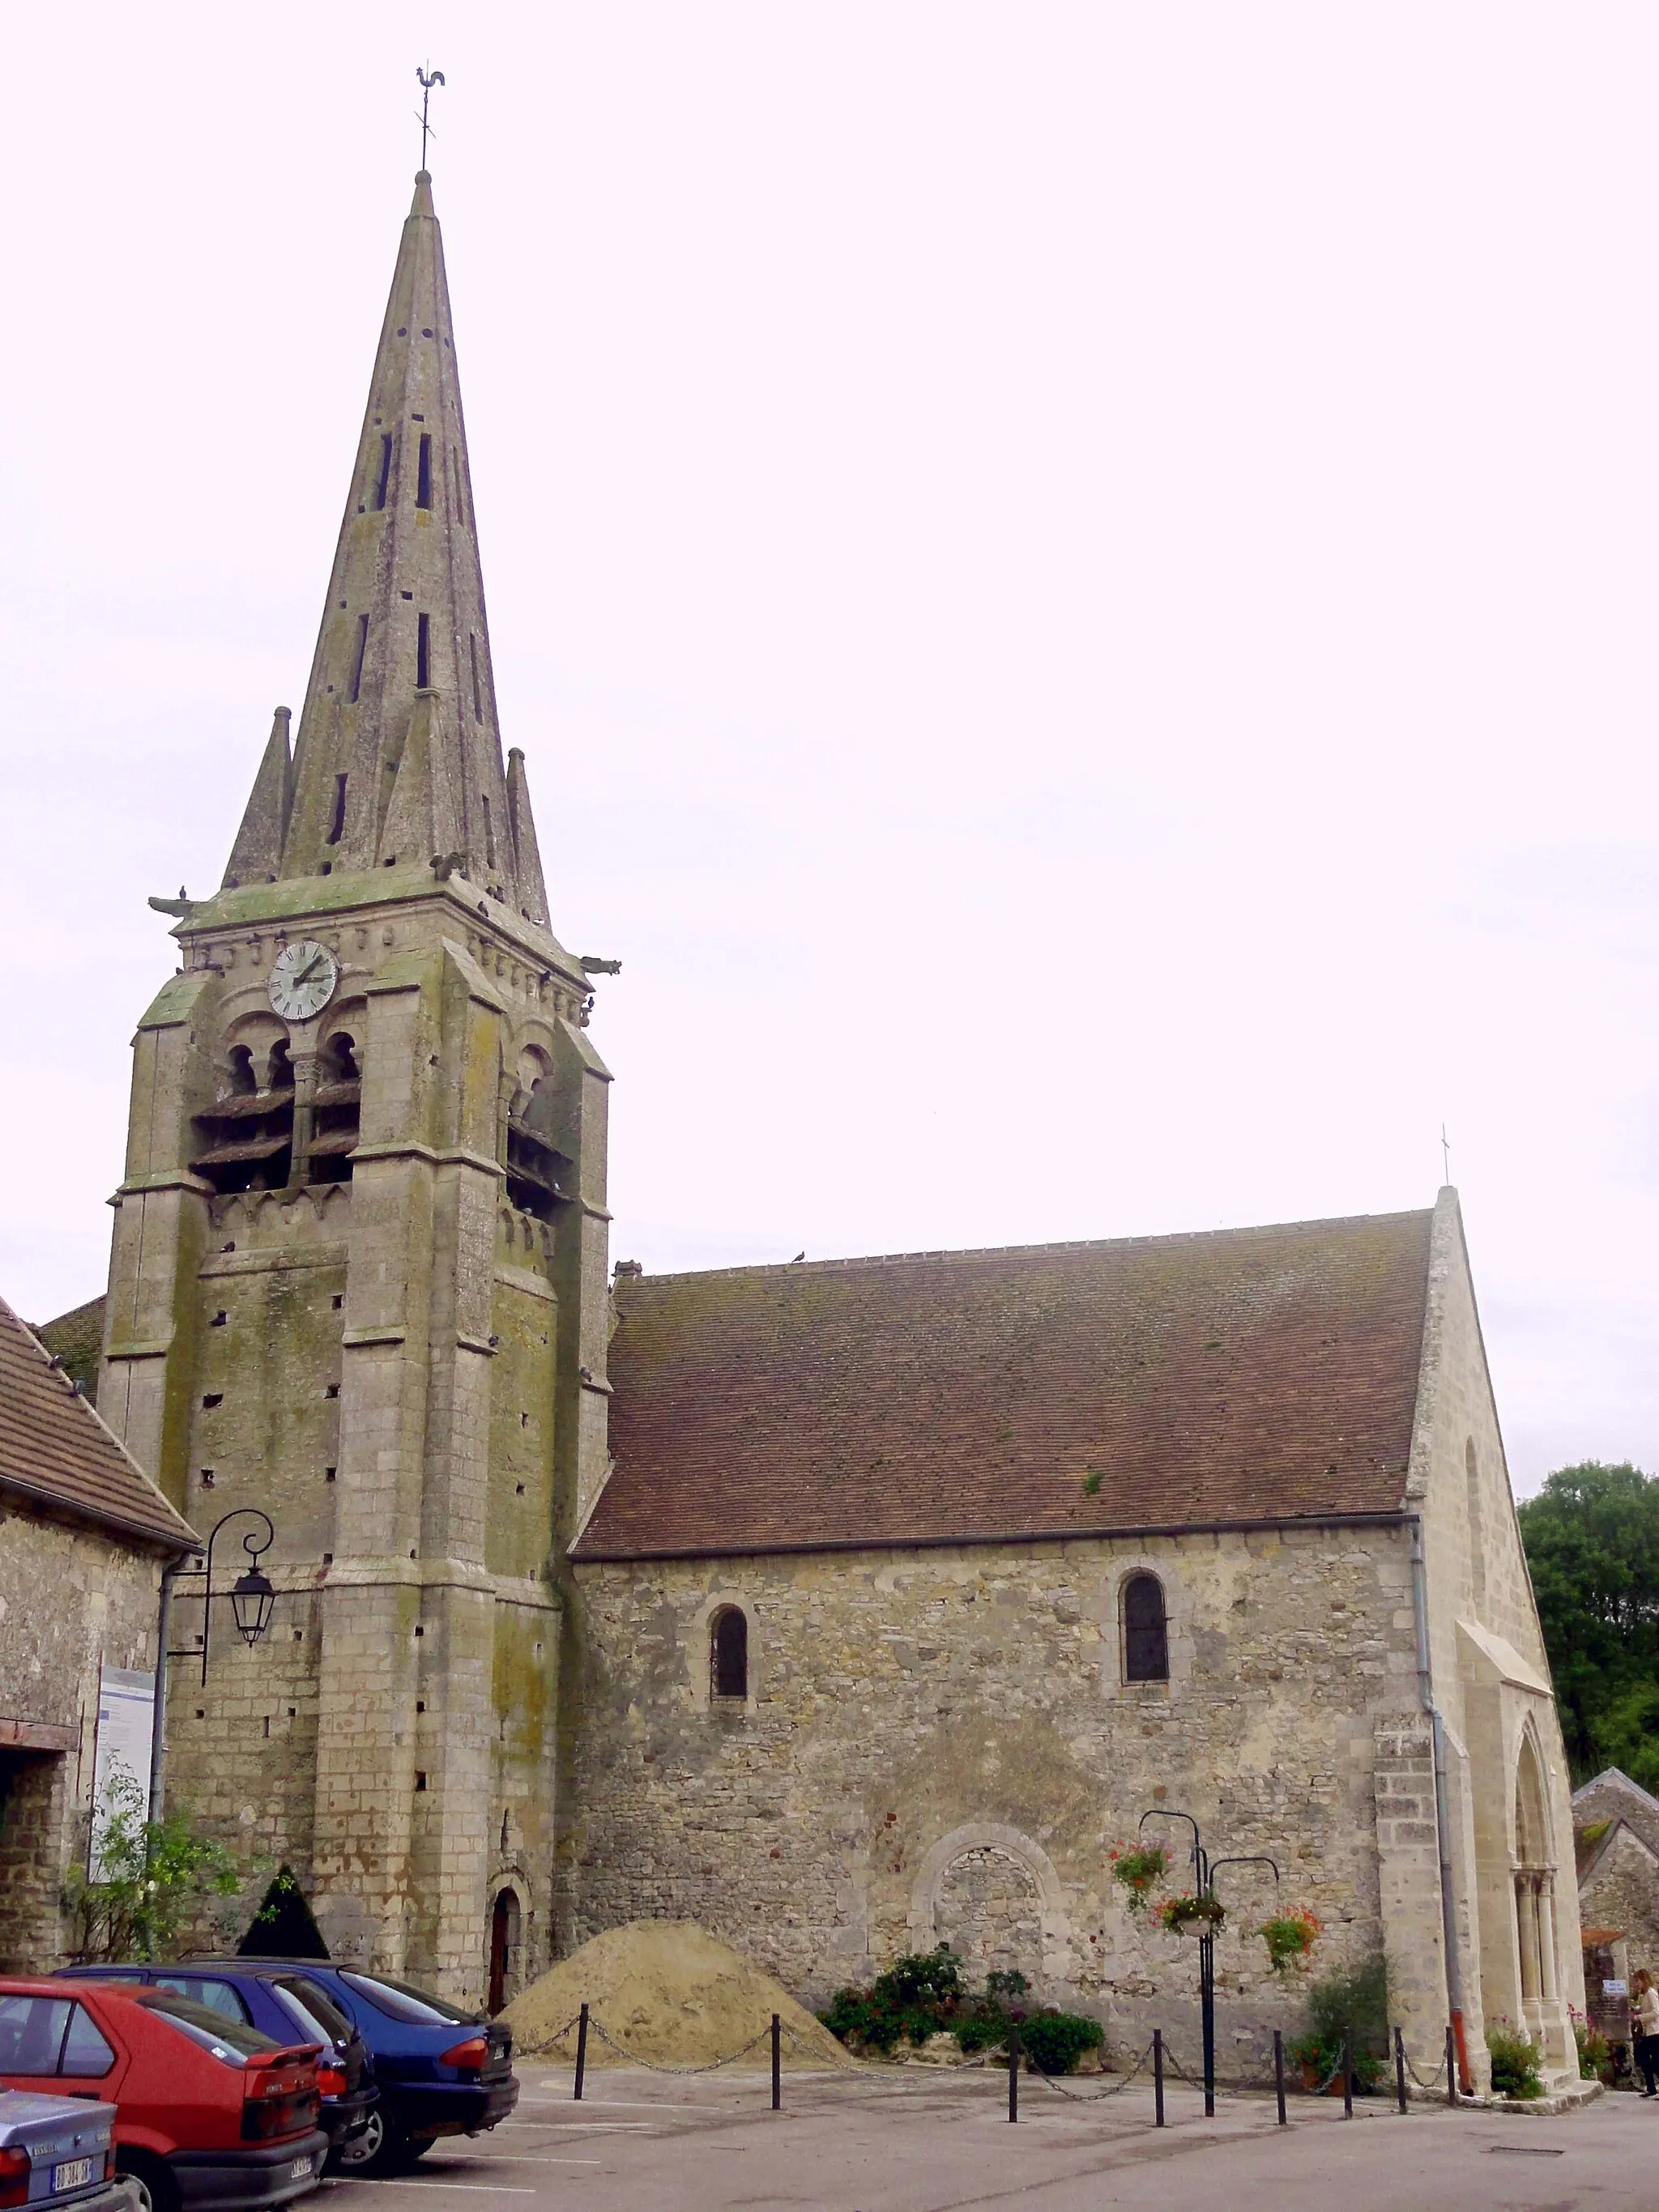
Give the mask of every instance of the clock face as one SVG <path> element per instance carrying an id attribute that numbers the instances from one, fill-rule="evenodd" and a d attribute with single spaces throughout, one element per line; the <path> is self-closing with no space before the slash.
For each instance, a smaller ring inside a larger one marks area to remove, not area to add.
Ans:
<path id="1" fill-rule="evenodd" d="M 305 1020 L 315 1016 L 326 1006 L 338 981 L 338 963 L 326 947 L 309 939 L 289 945 L 274 961 L 269 981 L 269 1000 L 276 1013 L 289 1020 Z"/>

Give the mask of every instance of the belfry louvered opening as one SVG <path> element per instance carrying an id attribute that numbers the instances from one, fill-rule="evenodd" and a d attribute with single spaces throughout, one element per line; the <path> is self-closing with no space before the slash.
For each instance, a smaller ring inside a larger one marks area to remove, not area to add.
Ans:
<path id="1" fill-rule="evenodd" d="M 362 1079 L 357 1042 L 353 1034 L 343 1028 L 329 1035 L 318 1054 L 316 1087 L 313 1094 L 312 1130 L 307 1153 L 306 1181 L 315 1184 L 349 1180 L 353 1157 L 359 1138 Z"/>
<path id="2" fill-rule="evenodd" d="M 232 1047 L 222 1072 L 214 1105 L 194 1117 L 195 1148 L 190 1168 L 220 1194 L 287 1188 L 290 1179 L 294 1124 L 295 1083 L 287 1037 L 283 1036 L 263 1053 L 245 1044 Z"/>

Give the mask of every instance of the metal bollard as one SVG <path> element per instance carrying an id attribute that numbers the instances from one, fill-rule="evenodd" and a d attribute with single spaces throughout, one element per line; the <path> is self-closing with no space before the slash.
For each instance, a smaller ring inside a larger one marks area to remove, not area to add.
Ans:
<path id="1" fill-rule="evenodd" d="M 1008 2100 L 1008 2119 L 1010 2123 L 1018 2123 L 1019 2048 L 1018 2024 L 1011 2022 L 1009 2041 Z"/>
<path id="2" fill-rule="evenodd" d="M 1354 2078 L 1352 2033 L 1351 2029 L 1345 2033 L 1342 2051 L 1344 2118 L 1352 2119 L 1352 2114 Z"/>
<path id="3" fill-rule="evenodd" d="M 775 2013 L 772 2016 L 770 2035 L 771 2059 L 771 2109 L 775 2112 L 781 2110 L 781 2016 Z"/>
<path id="4" fill-rule="evenodd" d="M 583 2091 L 589 2011 L 588 2006 L 585 2002 L 580 2008 L 577 2050 L 574 2090 L 574 2096 L 576 2100 L 581 2100 Z"/>
<path id="5" fill-rule="evenodd" d="M 1406 2066 L 1402 2031 L 1397 2026 L 1394 2031 L 1394 2040 L 1398 2109 L 1401 2116 L 1405 2115 L 1407 2110 Z"/>
<path id="6" fill-rule="evenodd" d="M 1282 2127 L 1287 2124 L 1282 2031 L 1276 2028 L 1273 2032 L 1273 2060 L 1277 2110 L 1277 2124 Z"/>
<path id="7" fill-rule="evenodd" d="M 1155 2098 L 1155 2124 L 1161 2129 L 1165 2125 L 1164 2063 L 1164 2047 L 1161 2030 L 1154 2030 L 1153 2044 L 1154 2084 Z"/>
<path id="8" fill-rule="evenodd" d="M 1458 2097 L 1455 2067 L 1455 2045 L 1454 2027 L 1449 2023 L 1446 2028 L 1445 2047 L 1448 2103 L 1455 2106 L 1458 2102 Z"/>

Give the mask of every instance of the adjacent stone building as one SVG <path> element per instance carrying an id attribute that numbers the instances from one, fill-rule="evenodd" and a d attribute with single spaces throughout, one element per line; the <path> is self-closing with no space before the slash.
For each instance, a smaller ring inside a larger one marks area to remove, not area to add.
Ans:
<path id="1" fill-rule="evenodd" d="M 61 1364 L 0 1300 L 0 1972 L 49 1972 L 63 1956 L 58 1894 L 71 1856 L 88 1850 L 101 1690 L 115 1673 L 154 1676 L 161 1571 L 196 1548 L 197 1537 L 109 1432 Z"/>
<path id="2" fill-rule="evenodd" d="M 1581 1915 L 1585 1926 L 1616 1932 L 1626 1946 L 1629 1966 L 1659 1973 L 1659 1801 L 1615 1767 L 1596 1775 L 1573 1794 L 1572 1812 L 1578 1856 L 1577 1887 Z"/>
<path id="3" fill-rule="evenodd" d="M 939 1939 L 1133 2029 L 1192 1990 L 1191 1958 L 1125 1914 L 1107 1859 L 1147 1810 L 1195 1816 L 1213 1854 L 1270 1853 L 1283 1901 L 1318 1911 L 1331 1964 L 1386 1952 L 1396 2012 L 1425 2069 L 1460 2003 L 1477 2075 L 1486 2016 L 1526 2019 L 1558 2075 L 1574 2071 L 1566 2006 L 1583 1998 L 1565 1772 L 1453 1193 L 1428 1213 L 1119 1243 L 607 1280 L 606 1073 L 586 1034 L 598 958 L 571 957 L 552 933 L 521 756 L 502 757 L 442 248 L 424 174 L 404 229 L 298 734 L 278 709 L 222 888 L 176 910 L 180 966 L 141 1020 L 103 1331 L 99 1408 L 181 1513 L 258 1505 L 275 1521 L 273 1632 L 172 1694 L 170 1778 L 203 1818 L 295 1869 L 334 1952 L 492 2002 L 596 1928 L 644 1911 L 695 1915 L 815 1996 Z M 1221 1948 L 1231 2031 L 1246 2037 L 1286 2010 L 1253 1929 L 1273 1901 L 1258 1871 L 1224 1876 L 1237 1925 Z"/>

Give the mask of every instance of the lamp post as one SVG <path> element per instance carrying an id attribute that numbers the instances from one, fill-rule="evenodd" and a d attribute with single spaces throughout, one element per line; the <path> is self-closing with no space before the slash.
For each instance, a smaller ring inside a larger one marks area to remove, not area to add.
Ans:
<path id="1" fill-rule="evenodd" d="M 232 1587 L 230 1597 L 237 1629 L 250 1647 L 264 1637 L 270 1621 L 275 1595 L 274 1587 L 258 1566 L 258 1559 L 274 1541 L 274 1528 L 269 1517 L 257 1508 L 237 1508 L 222 1516 L 210 1534 L 205 1557 L 201 1682 L 205 1686 L 208 1677 L 211 1618 L 213 1553 L 217 1535 L 225 1525 L 239 1517 L 252 1517 L 263 1524 L 265 1532 L 263 1542 L 246 1534 L 241 1540 L 250 1565 Z"/>
<path id="2" fill-rule="evenodd" d="M 1203 1918 L 1199 1936 L 1204 2076 L 1205 2117 L 1215 2117 L 1214 1919 Z M 1155 1807 L 1144 1813 L 1137 1827 L 1141 1831 L 1150 1819 L 1168 1817 L 1186 1821 L 1193 1830 L 1192 1861 L 1196 1898 L 1214 1897 L 1214 1876 L 1223 1867 L 1254 1864 L 1269 1867 L 1277 1884 L 1280 1875 L 1275 1862 L 1265 1855 L 1235 1855 L 1212 1861 L 1205 1850 L 1196 1819 L 1186 1813 Z"/>

